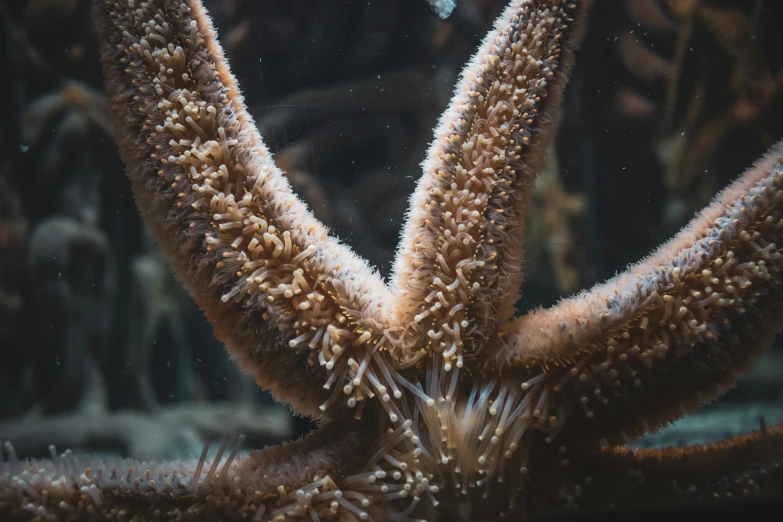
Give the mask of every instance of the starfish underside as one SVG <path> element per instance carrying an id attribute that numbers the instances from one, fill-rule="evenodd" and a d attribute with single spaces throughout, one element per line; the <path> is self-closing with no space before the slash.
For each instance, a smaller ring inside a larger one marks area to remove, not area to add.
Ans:
<path id="1" fill-rule="evenodd" d="M 460 505 L 486 517 L 504 513 L 531 516 L 562 510 L 651 505 L 782 490 L 783 427 L 776 426 L 714 445 L 665 450 L 630 451 L 617 445 L 675 420 L 723 391 L 771 342 L 782 321 L 781 279 L 783 230 L 783 144 L 776 145 L 681 232 L 653 255 L 599 287 L 513 320 L 520 285 L 525 210 L 547 147 L 587 5 L 585 0 L 512 0 L 464 71 L 450 106 L 440 121 L 411 205 L 390 286 L 326 230 L 298 200 L 259 137 L 222 55 L 211 22 L 198 0 L 94 0 L 94 13 L 118 143 L 142 215 L 176 271 L 235 359 L 278 399 L 323 425 L 302 441 L 241 455 L 238 443 L 224 461 L 228 440 L 214 458 L 172 463 L 78 461 L 66 454 L 44 461 L 19 461 L 7 444 L 8 461 L 0 465 L 0 513 L 4 520 L 161 519 L 287 520 L 292 519 L 399 520 L 437 517 L 437 510 Z"/>

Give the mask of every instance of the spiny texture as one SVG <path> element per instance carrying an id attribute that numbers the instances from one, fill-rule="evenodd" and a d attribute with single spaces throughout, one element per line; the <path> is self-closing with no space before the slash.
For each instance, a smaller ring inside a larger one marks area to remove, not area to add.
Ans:
<path id="1" fill-rule="evenodd" d="M 295 196 L 284 176 L 275 166 L 244 107 L 233 77 L 226 68 L 209 19 L 198 2 L 147 1 L 96 2 L 94 10 L 121 152 L 133 184 L 138 206 L 177 272 L 216 329 L 216 335 L 263 386 L 304 413 L 319 414 L 329 408 L 344 388 L 353 405 L 369 393 L 364 373 L 373 360 L 372 355 L 387 341 L 382 320 L 389 294 L 375 272 L 332 237 Z"/>
<path id="2" fill-rule="evenodd" d="M 536 173 L 546 151 L 553 113 L 558 107 L 572 57 L 568 46 L 574 35 L 564 35 L 578 14 L 575 2 L 513 2 L 496 22 L 495 30 L 487 36 L 478 53 L 463 72 L 455 96 L 436 129 L 436 137 L 424 165 L 424 173 L 411 200 L 410 212 L 395 266 L 395 291 L 399 321 L 426 334 L 428 351 L 442 354 L 446 370 L 464 365 L 464 353 L 475 354 L 493 336 L 498 323 L 510 319 L 519 291 L 525 209 L 531 195 Z"/>
<path id="3" fill-rule="evenodd" d="M 599 423 L 602 437 L 636 436 L 674 420 L 725 390 L 771 341 L 782 319 L 780 303 L 783 235 L 783 144 L 778 144 L 748 173 L 726 189 L 678 235 L 645 260 L 610 281 L 547 310 L 537 310 L 515 321 L 509 328 L 507 338 L 489 362 L 490 366 L 542 368 L 543 387 L 558 391 L 567 408 L 581 408 L 588 418 L 611 407 L 612 419 Z M 679 386 L 671 387 L 671 380 L 679 378 Z"/>
<path id="4" fill-rule="evenodd" d="M 338 443 L 333 443 L 335 429 L 322 431 L 288 446 L 285 453 L 273 448 L 236 458 L 243 437 L 239 438 L 225 461 L 221 459 L 230 440 L 226 438 L 214 459 L 207 459 L 207 446 L 200 458 L 171 463 L 134 461 L 76 460 L 67 452 L 58 456 L 52 446 L 52 460 L 32 463 L 19 461 L 8 443 L 9 459 L 0 476 L 0 485 L 6 493 L 15 491 L 28 497 L 29 502 L 8 511 L 0 501 L 2 520 L 36 518 L 43 520 L 279 520 L 295 514 L 318 518 L 319 513 L 326 518 L 337 514 L 341 506 L 350 512 L 357 511 L 352 502 L 366 498 L 350 488 L 341 491 L 329 475 L 366 457 L 367 444 L 359 431 L 344 435 Z"/>
<path id="5" fill-rule="evenodd" d="M 260 383 L 302 413 L 318 416 L 325 424 L 304 440 L 246 455 L 234 448 L 224 462 L 228 439 L 214 458 L 175 464 L 76 461 L 69 457 L 20 463 L 8 445 L 9 461 L 0 465 L 0 515 L 3 519 L 126 520 L 407 520 L 413 517 L 461 516 L 540 515 L 563 510 L 655 505 L 727 494 L 780 492 L 783 427 L 707 447 L 664 451 L 633 452 L 600 444 L 639 434 L 676 418 L 727 386 L 768 343 L 780 326 L 783 211 L 783 144 L 778 145 L 657 254 L 609 282 L 552 308 L 510 322 L 520 280 L 525 207 L 547 144 L 587 2 L 583 0 L 513 0 L 463 74 L 455 98 L 438 127 L 411 209 L 395 268 L 395 285 L 392 291 L 360 260 L 329 236 L 292 193 L 254 129 L 223 58 L 208 18 L 197 0 L 94 0 L 94 11 L 120 148 L 142 213 L 177 271 L 231 352 Z"/>

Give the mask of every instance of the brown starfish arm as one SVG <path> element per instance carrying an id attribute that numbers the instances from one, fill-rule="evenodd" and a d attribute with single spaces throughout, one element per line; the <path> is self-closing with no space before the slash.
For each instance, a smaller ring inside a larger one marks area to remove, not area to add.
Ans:
<path id="1" fill-rule="evenodd" d="M 503 345 L 494 355 L 490 365 L 524 368 L 526 382 L 532 377 L 538 388 L 550 391 L 548 404 L 583 411 L 582 419 L 600 415 L 600 423 L 568 423 L 584 437 L 589 430 L 614 440 L 637 435 L 672 421 L 724 390 L 769 344 L 781 325 L 781 280 L 783 232 L 783 143 L 778 143 L 750 170 L 726 189 L 678 235 L 645 260 L 606 283 L 550 308 L 530 313 L 511 324 Z"/>
<path id="2" fill-rule="evenodd" d="M 282 172 L 276 168 L 245 107 L 235 81 L 223 59 L 212 25 L 199 1 L 152 0 L 147 2 L 94 0 L 94 15 L 119 147 L 141 212 L 177 273 L 230 351 L 260 384 L 303 413 L 320 414 L 318 404 L 335 402 L 325 385 L 340 394 L 346 381 L 353 401 L 363 399 L 362 389 L 350 383 L 361 376 L 385 337 L 380 317 L 389 294 L 376 273 L 344 246 L 334 240 L 294 194 Z"/>
<path id="3" fill-rule="evenodd" d="M 9 461 L 0 463 L 0 518 L 5 521 L 38 520 L 264 520 L 300 519 L 367 519 L 368 515 L 380 520 L 409 506 L 408 493 L 418 495 L 432 486 L 403 475 L 406 457 L 397 454 L 389 460 L 375 452 L 377 433 L 364 427 L 347 432 L 344 424 L 336 423 L 320 429 L 299 441 L 241 455 L 237 454 L 241 438 L 227 456 L 228 437 L 214 458 L 207 458 L 207 447 L 200 458 L 176 462 L 109 461 L 97 459 L 76 459 L 66 454 L 47 460 L 18 461 L 10 446 L 6 445 Z M 381 438 L 381 442 L 394 438 L 395 433 Z"/>
<path id="4" fill-rule="evenodd" d="M 498 322 L 510 319 L 521 279 L 522 241 L 526 206 L 550 138 L 550 132 L 573 57 L 578 21 L 587 2 L 555 0 L 512 1 L 462 74 L 456 94 L 435 131 L 436 138 L 423 165 L 424 173 L 411 200 L 411 208 L 395 263 L 395 286 L 399 321 L 421 331 L 431 352 L 442 352 L 446 369 L 463 365 L 463 353 L 476 352 L 493 333 Z"/>
<path id="5" fill-rule="evenodd" d="M 566 471 L 567 481 L 560 498 L 571 502 L 573 507 L 588 509 L 601 509 L 610 507 L 634 509 L 653 508 L 725 498 L 735 498 L 748 495 L 779 496 L 783 490 L 783 423 L 716 443 L 675 448 L 633 450 L 625 448 L 605 448 L 597 452 L 571 456 Z"/>

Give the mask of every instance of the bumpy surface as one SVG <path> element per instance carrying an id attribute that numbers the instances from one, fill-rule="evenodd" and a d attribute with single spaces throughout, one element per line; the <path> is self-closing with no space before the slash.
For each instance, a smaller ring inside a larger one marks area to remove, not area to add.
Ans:
<path id="1" fill-rule="evenodd" d="M 510 513 L 527 517 L 560 510 L 653 505 L 741 494 L 781 492 L 782 427 L 775 427 L 719 444 L 678 450 L 635 452 L 600 445 L 638 435 L 681 416 L 724 389 L 767 346 L 780 325 L 783 216 L 783 145 L 776 146 L 659 252 L 602 286 L 512 322 L 520 281 L 525 210 L 550 137 L 587 1 L 513 0 L 464 71 L 451 104 L 439 124 L 411 205 L 390 288 L 361 260 L 332 238 L 296 197 L 264 147 L 224 61 L 210 21 L 198 0 L 94 0 L 94 12 L 119 145 L 141 212 L 173 266 L 233 356 L 280 400 L 325 424 L 301 441 L 244 455 L 226 439 L 215 458 L 173 463 L 78 461 L 67 453 L 45 461 L 20 461 L 8 443 L 0 463 L 0 517 L 12 520 L 402 520 L 418 517 L 436 518 L 439 510 L 466 518 Z"/>

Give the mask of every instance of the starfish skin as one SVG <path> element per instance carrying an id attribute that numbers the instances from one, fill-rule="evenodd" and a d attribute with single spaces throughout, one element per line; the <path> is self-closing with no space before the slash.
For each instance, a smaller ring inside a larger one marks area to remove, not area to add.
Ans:
<path id="1" fill-rule="evenodd" d="M 379 520 L 434 519 L 458 505 L 460 517 L 533 516 L 564 510 L 656 505 L 751 493 L 774 493 L 782 490 L 783 427 L 777 426 L 713 445 L 656 451 L 631 451 L 615 445 L 675 420 L 724 390 L 771 341 L 782 322 L 781 280 L 783 229 L 783 144 L 779 144 L 722 193 L 689 226 L 649 258 L 610 281 L 552 307 L 512 320 L 522 274 L 524 214 L 558 109 L 587 2 L 578 0 L 513 0 L 463 73 L 452 103 L 440 122 L 415 193 L 389 288 L 358 256 L 332 238 L 296 197 L 259 137 L 225 62 L 210 21 L 199 0 L 94 0 L 94 15 L 119 146 L 142 215 L 174 268 L 235 359 L 278 399 L 323 424 L 304 440 L 240 455 L 241 436 L 224 461 L 228 438 L 215 457 L 172 463 L 75 459 L 67 453 L 45 461 L 20 461 L 7 443 L 8 462 L 0 463 L 0 516 L 5 520 Z"/>

